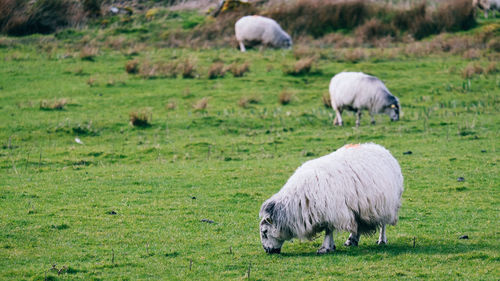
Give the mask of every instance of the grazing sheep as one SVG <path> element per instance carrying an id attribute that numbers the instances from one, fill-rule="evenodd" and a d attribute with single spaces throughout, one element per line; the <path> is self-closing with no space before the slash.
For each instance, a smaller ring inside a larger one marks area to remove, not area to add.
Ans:
<path id="1" fill-rule="evenodd" d="M 476 7 L 484 11 L 484 14 L 485 18 L 488 18 L 488 14 L 489 10 L 492 10 L 493 12 L 493 17 L 495 17 L 495 12 L 496 10 L 500 10 L 500 0 L 473 0 L 472 2 L 473 7 Z"/>
<path id="2" fill-rule="evenodd" d="M 377 244 L 387 244 L 385 229 L 386 224 L 396 225 L 398 218 L 398 211 L 401 205 L 401 197 L 403 190 L 403 178 L 399 164 L 389 151 L 377 144 L 369 143 L 364 144 L 347 145 L 328 155 L 306 162 L 296 170 L 279 192 L 263 203 L 259 214 L 262 219 L 260 223 L 260 232 L 262 244 L 267 253 L 280 253 L 283 242 L 294 238 L 311 239 L 319 232 L 325 229 L 326 235 L 323 243 L 317 253 L 322 254 L 336 250 L 332 231 L 349 231 L 350 235 L 344 246 L 357 246 L 361 234 L 372 234 L 380 227 L 380 234 Z"/>
<path id="3" fill-rule="evenodd" d="M 371 117 L 371 123 L 375 125 L 374 114 L 379 113 L 384 113 L 390 116 L 391 120 L 395 121 L 399 120 L 399 116 L 400 106 L 398 98 L 392 95 L 382 81 L 375 77 L 359 72 L 342 72 L 332 77 L 329 87 L 332 108 L 333 108 L 336 114 L 334 121 L 334 125 L 343 125 L 341 114 L 344 109 L 350 110 L 355 112 L 357 117 L 356 122 L 356 126 L 360 125 L 361 114 L 363 109 L 367 109 Z"/>
<path id="4" fill-rule="evenodd" d="M 289 35 L 281 28 L 277 22 L 272 19 L 266 17 L 254 15 L 255 16 L 245 16 L 238 20 L 235 25 L 235 34 L 241 50 L 242 52 L 246 52 L 245 46 L 251 46 L 261 44 L 277 48 L 290 48 L 292 45 L 292 41 Z"/>

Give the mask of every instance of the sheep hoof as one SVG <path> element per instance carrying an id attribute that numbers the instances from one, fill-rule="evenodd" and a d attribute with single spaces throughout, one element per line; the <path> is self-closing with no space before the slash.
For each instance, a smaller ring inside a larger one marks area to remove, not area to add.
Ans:
<path id="1" fill-rule="evenodd" d="M 387 241 L 379 240 L 376 242 L 378 245 L 383 245 L 387 244 Z"/>
<path id="2" fill-rule="evenodd" d="M 344 246 L 348 246 L 346 247 L 353 246 L 358 246 L 358 242 L 356 241 L 351 240 L 347 240 L 344 244 Z"/>
<path id="3" fill-rule="evenodd" d="M 317 254 L 320 255 L 327 254 L 327 253 L 335 251 L 335 246 L 332 247 L 334 248 L 327 248 L 322 246 L 319 250 L 318 248 Z"/>

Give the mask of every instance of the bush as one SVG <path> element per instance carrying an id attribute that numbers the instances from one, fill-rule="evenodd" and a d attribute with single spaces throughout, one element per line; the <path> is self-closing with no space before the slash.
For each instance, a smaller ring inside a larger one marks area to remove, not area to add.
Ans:
<path id="1" fill-rule="evenodd" d="M 294 96 L 294 94 L 286 90 L 283 90 L 278 97 L 280 104 L 285 105 L 289 104 L 292 100 Z"/>
<path id="2" fill-rule="evenodd" d="M 81 0 L 83 7 L 83 9 L 87 17 L 94 18 L 100 17 L 101 15 L 101 6 L 103 2 L 103 0 Z"/>
<path id="3" fill-rule="evenodd" d="M 288 75 L 298 76 L 300 75 L 304 75 L 310 73 L 311 70 L 315 59 L 311 57 L 307 58 L 304 58 L 299 60 L 295 63 L 293 67 L 288 66 L 284 65 L 284 73 Z"/>
<path id="4" fill-rule="evenodd" d="M 219 62 L 215 62 L 217 63 L 214 63 L 210 66 L 208 74 L 208 78 L 211 79 L 221 78 L 225 76 L 226 70 L 223 63 Z"/>
<path id="5" fill-rule="evenodd" d="M 138 73 L 139 69 L 139 62 L 136 60 L 131 60 L 127 62 L 125 68 L 127 73 L 131 74 L 135 74 Z"/>
<path id="6" fill-rule="evenodd" d="M 130 124 L 133 126 L 138 127 L 149 127 L 151 126 L 152 118 L 152 113 L 150 108 L 144 108 L 137 111 L 131 112 L 129 115 Z"/>
<path id="7" fill-rule="evenodd" d="M 383 23 L 379 20 L 375 18 L 373 18 L 358 27 L 355 31 L 355 35 L 361 39 L 366 42 L 371 42 L 377 39 L 384 37 L 391 36 L 391 37 L 395 36 L 395 30 L 391 25 Z"/>
<path id="8" fill-rule="evenodd" d="M 46 100 L 42 100 L 40 103 L 40 109 L 43 110 L 63 110 L 65 106 L 68 102 L 68 100 L 64 98 L 60 99 L 56 99 L 52 101 Z"/>
<path id="9" fill-rule="evenodd" d="M 449 0 L 443 4 L 439 6 L 438 10 L 435 16 L 436 18 L 436 22 L 440 31 L 457 32 L 455 31 L 468 30 L 476 25 L 475 15 L 474 17 L 475 10 L 470 0 Z"/>
<path id="10" fill-rule="evenodd" d="M 66 0 L 47 0 L 29 1 L 23 0 L 19 1 L 13 0 L 0 0 L 0 10 L 2 13 L 0 16 L 0 27 L 1 31 L 8 34 L 18 36 L 39 33 L 45 34 L 53 32 L 60 28 L 75 25 L 83 21 L 84 17 L 80 3 L 76 1 Z"/>
<path id="11" fill-rule="evenodd" d="M 246 62 L 244 63 L 239 65 L 235 63 L 231 64 L 229 70 L 233 75 L 235 77 L 240 77 L 244 76 L 245 73 L 250 71 L 249 64 L 250 63 Z"/>
<path id="12" fill-rule="evenodd" d="M 208 99 L 209 98 L 205 97 L 199 100 L 194 104 L 193 103 L 193 107 L 195 111 L 202 111 L 206 110 L 206 109 L 208 105 Z"/>

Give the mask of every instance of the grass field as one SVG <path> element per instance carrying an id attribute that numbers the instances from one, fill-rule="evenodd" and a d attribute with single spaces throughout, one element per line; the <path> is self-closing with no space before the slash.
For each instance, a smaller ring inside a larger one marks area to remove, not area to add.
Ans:
<path id="1" fill-rule="evenodd" d="M 413 56 L 398 55 L 368 58 L 356 63 L 336 59 L 337 49 L 320 49 L 311 74 L 296 76 L 284 74 L 283 68 L 296 62 L 292 51 L 254 50 L 244 54 L 229 48 L 207 50 L 144 48 L 135 56 L 108 48 L 101 48 L 88 58 L 68 45 L 71 39 L 54 42 L 54 37 L 35 35 L 0 49 L 0 277 L 4 280 L 210 280 L 233 279 L 270 280 L 327 280 L 350 279 L 397 280 L 417 279 L 438 280 L 498 280 L 500 276 L 499 203 L 500 75 L 491 64 L 498 56 L 481 55 L 468 60 L 460 54 Z M 337 252 L 322 256 L 314 254 L 323 240 L 286 242 L 281 255 L 266 255 L 260 244 L 258 211 L 262 202 L 278 191 L 301 162 L 332 152 L 345 143 L 375 142 L 388 148 L 399 161 L 405 177 L 405 189 L 398 226 L 388 228 L 388 246 L 376 246 L 374 237 L 362 237 L 359 248 L 342 247 L 348 233 L 336 234 Z M 323 105 L 322 99 L 332 75 L 345 70 L 366 72 L 380 77 L 401 102 L 403 114 L 400 121 L 391 123 L 387 116 L 376 116 L 377 124 L 372 126 L 366 114 L 359 129 L 354 126 L 354 115 L 345 114 L 345 127 L 333 127 L 333 111 Z M 196 66 L 195 78 L 147 78 L 125 72 L 125 64 L 132 59 L 140 61 L 191 62 Z M 249 63 L 251 70 L 242 77 L 233 77 L 229 72 L 222 78 L 208 79 L 208 70 L 215 60 L 225 65 Z M 129 124 L 129 113 L 142 110 L 152 115 L 150 125 L 140 129 Z M 490 70 L 464 78 L 463 71 L 471 64 Z M 288 106 L 279 104 L 279 95 L 285 91 L 293 96 Z M 207 108 L 192 106 L 207 97 Z M 242 107 L 242 97 L 255 101 Z"/>

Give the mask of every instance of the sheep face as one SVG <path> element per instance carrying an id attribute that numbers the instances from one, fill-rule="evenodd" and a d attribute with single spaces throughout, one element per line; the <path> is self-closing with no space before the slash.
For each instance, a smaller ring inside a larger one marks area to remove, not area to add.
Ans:
<path id="1" fill-rule="evenodd" d="M 284 242 L 285 241 L 280 239 L 279 231 L 272 223 L 271 219 L 268 217 L 261 220 L 260 226 L 260 233 L 262 245 L 267 254 L 272 254 L 277 253 L 278 255 L 281 251 L 281 248 Z"/>
<path id="2" fill-rule="evenodd" d="M 281 41 L 281 45 L 280 47 L 285 49 L 289 49 L 291 48 L 293 43 L 292 42 L 291 38 L 289 37 L 286 38 Z"/>
<path id="3" fill-rule="evenodd" d="M 398 121 L 399 119 L 399 105 L 397 104 L 392 104 L 388 106 L 387 106 L 384 111 L 386 115 L 387 114 L 390 117 L 391 121 Z"/>

